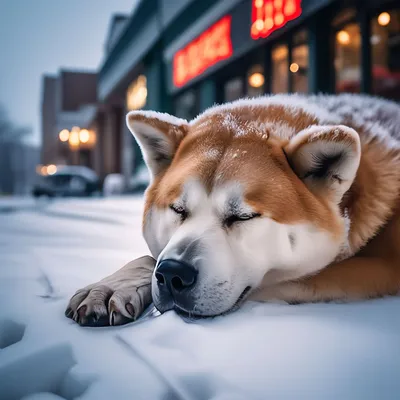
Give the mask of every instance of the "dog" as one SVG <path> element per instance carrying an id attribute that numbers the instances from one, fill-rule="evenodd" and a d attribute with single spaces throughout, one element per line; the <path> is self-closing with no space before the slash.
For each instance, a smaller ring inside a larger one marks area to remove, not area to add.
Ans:
<path id="1" fill-rule="evenodd" d="M 133 261 L 109 277 L 78 291 L 70 301 L 65 315 L 82 325 L 119 325 L 136 319 L 152 301 L 160 312 L 171 310 L 197 317 L 222 315 L 237 308 L 247 299 L 258 301 L 282 301 L 292 304 L 310 302 L 353 301 L 398 294 L 400 287 L 400 106 L 390 101 L 362 95 L 298 95 L 294 94 L 245 99 L 211 107 L 190 122 L 167 114 L 149 111 L 134 111 L 127 114 L 127 125 L 139 144 L 152 178 L 145 195 L 143 234 L 152 255 Z"/>

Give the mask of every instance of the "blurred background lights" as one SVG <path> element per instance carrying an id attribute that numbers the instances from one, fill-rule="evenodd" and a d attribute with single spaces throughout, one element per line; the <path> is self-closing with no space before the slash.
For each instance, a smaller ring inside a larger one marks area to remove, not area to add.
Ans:
<path id="1" fill-rule="evenodd" d="M 147 79 L 145 75 L 141 75 L 129 86 L 127 93 L 127 108 L 130 110 L 134 110 L 142 108 L 146 104 L 147 94 Z"/>
<path id="2" fill-rule="evenodd" d="M 257 19 L 255 23 L 255 26 L 257 30 L 262 30 L 264 26 L 264 24 L 263 20 L 259 19 Z"/>
<path id="3" fill-rule="evenodd" d="M 79 127 L 78 130 L 74 129 L 70 132 L 69 139 L 69 145 L 72 147 L 78 147 L 80 142 Z"/>
<path id="4" fill-rule="evenodd" d="M 343 45 L 346 45 L 350 43 L 350 36 L 348 32 L 344 30 L 342 30 L 338 32 L 336 37 L 338 42 Z"/>
<path id="5" fill-rule="evenodd" d="M 90 135 L 88 130 L 86 129 L 82 129 L 79 133 L 79 138 L 80 142 L 84 143 L 88 143 L 89 139 L 90 139 Z"/>
<path id="6" fill-rule="evenodd" d="M 60 141 L 65 142 L 67 142 L 69 139 L 69 131 L 66 129 L 64 129 L 60 131 L 59 136 Z"/>
<path id="7" fill-rule="evenodd" d="M 256 72 L 249 76 L 248 82 L 249 80 L 249 85 L 255 88 L 257 88 L 261 87 L 264 83 L 265 79 L 263 74 L 258 72 Z"/>
<path id="8" fill-rule="evenodd" d="M 57 168 L 56 165 L 52 164 L 51 164 L 47 166 L 47 173 L 48 175 L 52 175 L 56 173 L 57 172 Z"/>
<path id="9" fill-rule="evenodd" d="M 378 17 L 378 21 L 379 25 L 383 26 L 387 26 L 390 22 L 391 18 L 390 14 L 387 12 L 382 12 Z"/>
<path id="10" fill-rule="evenodd" d="M 298 72 L 299 68 L 299 65 L 296 63 L 292 63 L 290 66 L 290 70 L 293 74 L 294 73 Z"/>
<path id="11" fill-rule="evenodd" d="M 275 24 L 278 25 L 282 25 L 284 21 L 284 17 L 283 14 L 279 13 L 280 14 L 276 14 L 275 19 Z"/>

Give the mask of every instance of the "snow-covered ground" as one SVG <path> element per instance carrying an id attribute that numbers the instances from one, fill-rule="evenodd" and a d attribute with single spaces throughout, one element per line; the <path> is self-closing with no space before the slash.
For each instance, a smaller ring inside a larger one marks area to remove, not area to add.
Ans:
<path id="1" fill-rule="evenodd" d="M 0 199 L 0 399 L 173 399 L 274 399 L 400 399 L 400 297 L 354 304 L 322 304 L 296 306 L 248 303 L 241 310 L 228 316 L 188 323 L 171 312 L 146 321 L 114 328 L 82 328 L 63 315 L 70 296 L 79 288 L 95 281 L 116 270 L 130 260 L 149 253 L 140 233 L 142 203 L 140 198 L 117 198 L 82 200 L 62 200 L 47 204 L 2 209 Z"/>

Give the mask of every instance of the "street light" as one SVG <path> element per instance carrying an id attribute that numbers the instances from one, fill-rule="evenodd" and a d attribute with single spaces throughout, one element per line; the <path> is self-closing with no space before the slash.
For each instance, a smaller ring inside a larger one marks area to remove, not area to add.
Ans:
<path id="1" fill-rule="evenodd" d="M 66 129 L 64 129 L 60 131 L 59 136 L 60 141 L 65 142 L 67 142 L 69 140 L 69 136 L 70 134 L 68 130 Z"/>
<path id="2" fill-rule="evenodd" d="M 73 127 L 69 135 L 69 144 L 71 148 L 78 148 L 80 143 L 79 133 L 80 129 L 79 127 Z"/>
<path id="3" fill-rule="evenodd" d="M 86 148 L 95 146 L 96 138 L 96 133 L 87 129 L 81 129 L 77 126 L 75 126 L 69 131 L 66 129 L 61 130 L 59 134 L 59 140 L 62 142 L 68 142 L 70 149 L 74 151 L 79 149 L 83 144 Z"/>
<path id="4" fill-rule="evenodd" d="M 82 129 L 79 133 L 79 138 L 80 142 L 84 143 L 88 143 L 90 139 L 90 134 L 88 130 L 86 129 Z"/>

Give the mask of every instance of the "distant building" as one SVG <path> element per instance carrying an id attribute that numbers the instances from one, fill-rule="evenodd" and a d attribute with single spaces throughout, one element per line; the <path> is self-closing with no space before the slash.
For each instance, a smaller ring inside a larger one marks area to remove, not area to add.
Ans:
<path id="1" fill-rule="evenodd" d="M 42 101 L 41 105 L 42 119 L 42 137 L 41 162 L 44 164 L 58 163 L 58 160 L 56 160 L 58 147 L 58 136 L 56 116 L 57 88 L 57 77 L 53 76 L 45 75 L 42 80 Z"/>
<path id="2" fill-rule="evenodd" d="M 87 130 L 96 110 L 97 94 L 97 74 L 93 72 L 62 70 L 57 76 L 44 76 L 42 83 L 42 142 L 41 163 L 45 165 L 52 164 L 76 164 L 85 165 L 93 168 L 94 164 L 93 149 L 95 140 L 90 140 Z M 80 141 L 79 133 L 83 130 L 88 140 Z M 60 131 L 69 132 L 75 132 L 70 136 L 60 135 Z M 70 140 L 75 138 L 75 142 Z"/>
<path id="3" fill-rule="evenodd" d="M 85 129 L 87 130 L 95 112 L 97 100 L 97 74 L 93 72 L 86 72 L 61 70 L 58 76 L 57 112 L 57 135 L 60 140 L 59 132 L 66 129 L 70 132 Z M 76 145 L 69 140 L 64 142 L 58 140 L 58 154 L 62 155 L 65 164 L 82 165 L 92 168 L 94 167 L 94 157 L 93 153 L 94 145 L 94 141 L 84 143 L 81 141 Z"/>
<path id="4" fill-rule="evenodd" d="M 114 14 L 111 19 L 106 39 L 105 44 L 105 55 L 108 56 L 108 55 L 115 44 L 118 40 L 126 25 L 129 20 L 129 15 L 121 14 Z"/>

